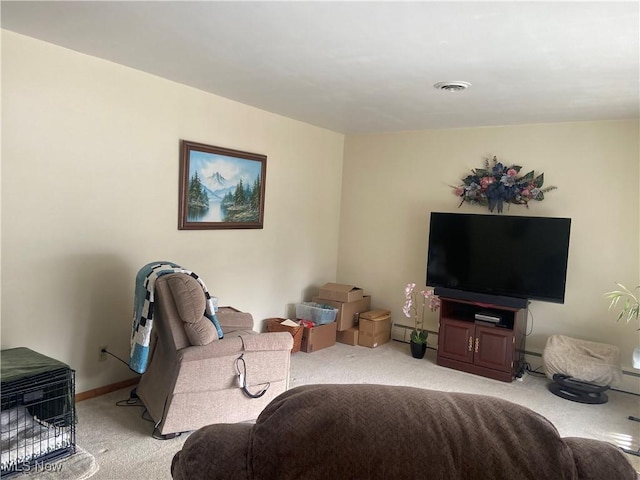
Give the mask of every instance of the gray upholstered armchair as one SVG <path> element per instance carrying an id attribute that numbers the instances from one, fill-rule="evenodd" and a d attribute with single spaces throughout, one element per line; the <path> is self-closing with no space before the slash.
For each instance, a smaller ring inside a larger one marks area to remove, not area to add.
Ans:
<path id="1" fill-rule="evenodd" d="M 224 339 L 218 339 L 215 328 L 210 320 L 203 316 L 206 300 L 201 285 L 187 274 L 177 273 L 162 276 L 155 281 L 154 319 L 148 367 L 142 376 L 136 392 L 156 424 L 155 436 L 159 433 L 164 438 L 175 433 L 195 430 L 206 425 L 218 423 L 234 423 L 255 419 L 268 403 L 288 388 L 290 365 L 290 353 L 293 342 L 292 336 L 287 332 L 259 334 L 253 331 L 252 315 L 227 308 L 219 309 L 217 316 L 224 333 Z"/>

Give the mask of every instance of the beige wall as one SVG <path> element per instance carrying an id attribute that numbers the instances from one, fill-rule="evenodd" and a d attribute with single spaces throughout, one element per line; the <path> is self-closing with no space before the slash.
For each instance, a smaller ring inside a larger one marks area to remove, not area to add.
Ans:
<path id="1" fill-rule="evenodd" d="M 488 154 L 544 173 L 548 183 L 560 187 L 528 210 L 515 206 L 507 213 L 519 215 L 567 216 L 573 219 L 566 304 L 532 303 L 533 329 L 526 348 L 540 352 L 549 334 L 562 333 L 621 345 L 625 369 L 630 367 L 629 354 L 640 338 L 634 327 L 618 325 L 609 317 L 602 295 L 618 281 L 631 285 L 640 282 L 639 122 L 605 122 L 414 132 L 346 137 L 126 68 L 9 32 L 2 31 L 2 257 L 2 348 L 26 346 L 67 362 L 77 370 L 79 392 L 134 376 L 118 361 L 97 362 L 98 346 L 106 344 L 122 358 L 128 354 L 134 276 L 139 267 L 152 260 L 171 260 L 198 271 L 221 301 L 254 313 L 257 331 L 263 318 L 291 315 L 290 305 L 313 295 L 320 284 L 335 279 L 360 285 L 373 296 L 373 306 L 391 308 L 394 320 L 405 321 L 401 314 L 403 286 L 409 281 L 424 282 L 429 212 L 438 211 L 482 213 L 482 209 L 459 205 L 449 188 Z M 268 155 L 264 230 L 177 231 L 178 147 L 180 138 Z M 428 319 L 431 330 L 438 326 L 435 315 Z"/>
<path id="2" fill-rule="evenodd" d="M 623 367 L 631 369 L 631 352 L 640 342 L 637 326 L 617 324 L 609 313 L 602 293 L 615 288 L 615 281 L 637 286 L 640 277 L 639 262 L 640 238 L 638 218 L 639 199 L 638 186 L 640 157 L 638 121 L 612 121 L 604 122 L 425 131 L 391 134 L 347 136 L 345 144 L 338 280 L 359 285 L 372 294 L 373 306 L 391 308 L 394 321 L 410 323 L 402 314 L 403 288 L 410 280 L 424 286 L 429 216 L 431 211 L 489 213 L 484 208 L 465 205 L 461 208 L 449 185 L 458 185 L 471 168 L 480 168 L 484 157 L 495 155 L 506 163 L 522 165 L 525 171 L 534 169 L 545 174 L 546 185 L 555 185 L 559 189 L 548 193 L 545 201 L 532 203 L 529 209 L 514 205 L 507 214 L 567 217 L 572 219 L 566 298 L 564 305 L 533 301 L 530 308 L 532 333 L 527 340 L 527 350 L 541 352 L 549 334 L 563 334 L 620 345 L 622 352 Z M 431 329 L 437 329 L 437 314 L 431 314 L 427 323 Z M 430 342 L 438 343 L 434 335 Z"/>
<path id="3" fill-rule="evenodd" d="M 98 346 L 106 344 L 122 358 L 128 355 L 135 273 L 142 265 L 154 260 L 170 260 L 197 271 L 220 301 L 253 313 L 258 331 L 264 318 L 287 315 L 290 304 L 301 301 L 310 291 L 336 276 L 343 136 L 118 65 L 3 30 L 2 47 L 2 348 L 26 346 L 67 363 L 77 370 L 77 391 L 81 392 L 133 376 L 127 367 L 112 359 L 98 363 Z M 264 230 L 177 231 L 179 139 L 267 154 L 266 195 Z"/>

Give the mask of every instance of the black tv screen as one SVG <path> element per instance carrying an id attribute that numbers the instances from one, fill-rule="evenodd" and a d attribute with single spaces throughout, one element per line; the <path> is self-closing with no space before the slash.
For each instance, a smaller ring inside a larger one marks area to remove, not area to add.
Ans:
<path id="1" fill-rule="evenodd" d="M 431 216 L 428 249 L 426 284 L 432 287 L 439 287 L 448 292 L 455 291 L 564 303 L 571 219 L 560 218 L 490 215 L 442 213 L 434 212 Z"/>

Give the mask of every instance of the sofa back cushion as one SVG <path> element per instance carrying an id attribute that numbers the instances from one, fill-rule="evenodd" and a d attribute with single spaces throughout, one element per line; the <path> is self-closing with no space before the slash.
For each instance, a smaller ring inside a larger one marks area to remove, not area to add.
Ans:
<path id="1" fill-rule="evenodd" d="M 640 474 L 637 474 L 626 456 L 620 448 L 612 444 L 593 439 L 574 437 L 564 437 L 563 440 L 572 450 L 577 468 L 579 480 L 625 479 L 634 480 L 640 479 Z"/>
<path id="2" fill-rule="evenodd" d="M 408 387 L 373 385 L 309 385 L 290 390 L 278 397 L 263 411 L 256 423 L 251 445 L 253 478 L 325 479 L 330 478 L 400 479 L 417 478 L 444 479 L 473 479 L 490 478 L 495 480 L 532 479 L 576 479 L 577 474 L 571 450 L 562 440 L 554 426 L 542 416 L 524 407 L 496 398 L 469 394 L 432 391 Z"/>
<path id="3" fill-rule="evenodd" d="M 192 434 L 174 458 L 171 469 L 174 480 L 246 480 L 298 479 L 302 480 L 349 479 L 385 480 L 432 479 L 554 480 L 567 479 L 592 480 L 636 480 L 635 472 L 620 450 L 609 443 L 594 440 L 573 438 L 561 439 L 553 425 L 542 416 L 520 405 L 489 396 L 434 391 L 409 387 L 374 385 L 309 385 L 295 388 L 280 395 L 263 410 L 253 427 L 244 424 L 207 426 Z"/>

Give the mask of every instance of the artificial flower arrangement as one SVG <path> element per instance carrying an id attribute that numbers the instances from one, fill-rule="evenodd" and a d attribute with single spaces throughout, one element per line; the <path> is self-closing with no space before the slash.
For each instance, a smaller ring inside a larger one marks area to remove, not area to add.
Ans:
<path id="1" fill-rule="evenodd" d="M 459 206 L 466 202 L 487 206 L 492 213 L 495 208 L 498 213 L 502 213 L 504 204 L 518 204 L 528 206 L 530 200 L 540 201 L 544 199 L 544 194 L 558 187 L 552 186 L 543 187 L 544 179 L 543 173 L 536 176 L 533 170 L 523 176 L 518 176 L 522 167 L 518 165 L 506 166 L 497 161 L 497 157 L 494 156 L 490 163 L 488 157 L 484 162 L 484 168 L 472 170 L 472 174 L 462 179 L 464 184 L 454 187 L 454 193 L 462 199 Z"/>
<path id="2" fill-rule="evenodd" d="M 428 333 L 423 327 L 424 321 L 424 314 L 427 307 L 432 311 L 436 311 L 440 306 L 440 300 L 438 296 L 434 294 L 433 289 L 427 290 L 423 290 L 419 292 L 415 290 L 416 283 L 408 283 L 405 289 L 405 304 L 403 308 L 403 314 L 408 318 L 413 318 L 414 322 L 414 329 L 411 334 L 410 340 L 415 343 L 426 343 L 427 339 Z"/>

